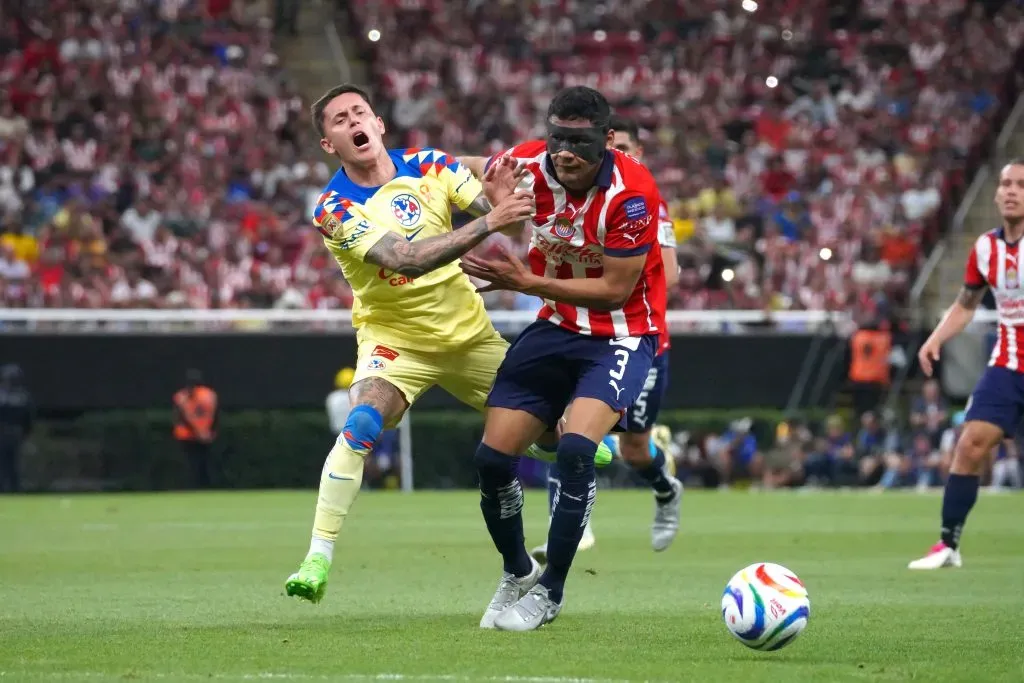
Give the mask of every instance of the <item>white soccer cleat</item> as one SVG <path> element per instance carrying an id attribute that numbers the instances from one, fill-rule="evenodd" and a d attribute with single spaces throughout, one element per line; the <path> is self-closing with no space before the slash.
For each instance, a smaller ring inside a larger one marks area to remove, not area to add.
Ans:
<path id="1" fill-rule="evenodd" d="M 591 549 L 596 544 L 596 539 L 592 529 L 590 521 L 588 520 L 577 549 L 579 551 L 583 551 Z"/>
<path id="2" fill-rule="evenodd" d="M 489 629 L 495 628 L 495 622 L 498 616 L 505 610 L 515 604 L 531 589 L 536 585 L 541 575 L 541 565 L 531 557 L 532 569 L 528 576 L 518 577 L 508 572 L 504 572 L 497 589 L 480 622 L 480 628 Z"/>
<path id="3" fill-rule="evenodd" d="M 655 515 L 651 535 L 652 548 L 657 552 L 664 551 L 671 545 L 679 530 L 681 513 L 681 505 L 683 494 L 683 484 L 672 476 L 668 477 L 673 489 L 673 495 L 664 501 L 655 497 Z"/>
<path id="4" fill-rule="evenodd" d="M 578 545 L 577 550 L 582 551 L 588 550 L 594 547 L 596 539 L 591 527 L 589 520 L 584 530 L 583 535 Z M 537 546 L 530 550 L 531 557 L 538 562 L 543 565 L 547 563 L 547 542 Z"/>
<path id="5" fill-rule="evenodd" d="M 543 565 L 547 563 L 547 544 L 546 542 L 531 549 L 530 554 L 533 559 L 540 564 Z"/>
<path id="6" fill-rule="evenodd" d="M 908 568 L 912 570 L 931 570 L 945 568 L 949 567 L 954 568 L 958 568 L 962 566 L 962 559 L 959 549 L 953 549 L 941 541 L 934 545 L 925 556 L 909 563 Z"/>
<path id="7" fill-rule="evenodd" d="M 494 626 L 497 630 L 522 632 L 535 630 L 548 623 L 552 622 L 560 612 L 562 605 L 550 599 L 548 589 L 540 585 L 536 585 L 523 596 L 507 609 L 502 612 L 494 622 Z"/>

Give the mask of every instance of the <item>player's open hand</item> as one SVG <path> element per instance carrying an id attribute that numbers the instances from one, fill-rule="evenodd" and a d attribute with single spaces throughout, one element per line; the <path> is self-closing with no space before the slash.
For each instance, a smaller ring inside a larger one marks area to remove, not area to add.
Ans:
<path id="1" fill-rule="evenodd" d="M 521 230 L 523 222 L 532 218 L 536 211 L 534 194 L 529 191 L 517 191 L 510 194 L 492 208 L 485 218 L 487 225 L 491 232 L 506 231 L 517 231 Z"/>
<path id="2" fill-rule="evenodd" d="M 485 195 L 493 208 L 509 196 L 513 194 L 527 174 L 526 165 L 518 163 L 510 154 L 504 154 L 492 162 L 486 171 L 483 178 L 483 187 Z"/>
<path id="3" fill-rule="evenodd" d="M 926 376 L 931 377 L 934 370 L 934 363 L 938 361 L 940 357 L 940 344 L 930 338 L 922 345 L 918 353 L 918 359 L 920 367 Z"/>
<path id="4" fill-rule="evenodd" d="M 486 260 L 469 255 L 464 255 L 461 259 L 460 268 L 469 276 L 489 283 L 476 289 L 479 293 L 502 290 L 525 291 L 530 285 L 534 276 L 521 260 L 504 247 L 498 246 L 499 254 L 498 258 Z"/>

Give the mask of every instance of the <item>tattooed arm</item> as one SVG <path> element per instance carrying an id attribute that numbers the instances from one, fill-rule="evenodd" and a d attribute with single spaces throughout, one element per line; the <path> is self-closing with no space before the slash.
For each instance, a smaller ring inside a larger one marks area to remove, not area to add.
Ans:
<path id="1" fill-rule="evenodd" d="M 486 216 L 478 218 L 459 230 L 416 241 L 409 241 L 394 232 L 386 232 L 365 254 L 364 261 L 414 278 L 421 276 L 453 261 L 466 253 L 493 233 L 531 218 L 534 210 L 532 193 L 524 192 L 510 196 L 488 212 Z M 477 204 L 481 197 L 472 203 Z"/>
<path id="2" fill-rule="evenodd" d="M 955 301 L 947 310 L 942 319 L 920 349 L 918 355 L 919 362 L 926 375 L 931 376 L 934 362 L 938 360 L 941 347 L 945 342 L 961 333 L 970 323 L 974 316 L 976 308 L 980 305 L 986 291 L 987 287 L 970 287 L 965 285 L 961 289 Z"/>
<path id="3" fill-rule="evenodd" d="M 482 190 L 465 210 L 471 215 L 478 218 L 485 215 L 491 211 L 492 207 L 484 192 Z"/>
<path id="4" fill-rule="evenodd" d="M 476 219 L 461 229 L 448 233 L 417 241 L 408 241 L 396 233 L 388 232 L 367 251 L 364 261 L 412 277 L 419 277 L 457 259 L 488 237 L 492 231 L 488 226 L 486 217 Z"/>

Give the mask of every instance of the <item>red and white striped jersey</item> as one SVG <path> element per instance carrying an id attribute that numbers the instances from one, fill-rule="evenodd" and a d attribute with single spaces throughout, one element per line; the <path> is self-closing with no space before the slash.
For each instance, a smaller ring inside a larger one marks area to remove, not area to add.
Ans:
<path id="1" fill-rule="evenodd" d="M 654 180 L 647 168 L 635 159 L 616 150 L 609 150 L 605 156 L 593 187 L 585 194 L 575 195 L 558 183 L 543 139 L 517 145 L 511 151 L 512 157 L 526 164 L 529 173 L 522 187 L 533 190 L 538 211 L 529 226 L 531 234 L 528 256 L 529 267 L 535 274 L 558 279 L 598 278 L 603 275 L 603 256 L 624 257 L 646 254 L 644 269 L 633 291 L 622 309 L 608 311 L 591 309 L 545 299 L 538 316 L 575 333 L 600 337 L 622 337 L 661 333 L 665 326 L 666 290 L 662 257 L 658 248 L 660 197 Z"/>
<path id="2" fill-rule="evenodd" d="M 1001 228 L 986 233 L 979 237 L 969 255 L 965 271 L 964 286 L 970 289 L 990 288 L 996 301 L 998 313 L 998 337 L 989 362 L 990 366 L 1002 367 L 1019 372 L 1024 371 L 1024 293 L 1018 260 L 1022 256 L 1018 242 L 1008 243 Z"/>

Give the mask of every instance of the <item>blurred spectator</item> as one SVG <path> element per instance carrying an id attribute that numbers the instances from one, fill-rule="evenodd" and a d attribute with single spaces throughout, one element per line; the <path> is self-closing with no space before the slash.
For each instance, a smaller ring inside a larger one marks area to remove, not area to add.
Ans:
<path id="1" fill-rule="evenodd" d="M 927 435 L 933 444 L 938 448 L 944 431 L 948 425 L 948 404 L 942 395 L 939 383 L 936 379 L 928 379 L 922 385 L 921 394 L 913 399 L 909 421 L 912 429 L 922 432 Z"/>
<path id="2" fill-rule="evenodd" d="M 941 203 L 941 196 L 937 188 L 931 184 L 926 176 L 921 176 L 915 185 L 904 191 L 900 197 L 900 202 L 905 218 L 911 221 L 915 221 L 927 218 L 937 210 Z"/>
<path id="3" fill-rule="evenodd" d="M 894 446 L 898 444 L 898 435 L 894 433 L 891 439 L 875 411 L 867 411 L 861 415 L 861 426 L 854 439 L 855 467 L 849 468 L 843 474 L 843 479 L 850 484 L 872 485 L 878 481 L 887 455 L 895 450 Z"/>
<path id="4" fill-rule="evenodd" d="M 805 467 L 812 438 L 810 432 L 805 425 L 797 421 L 779 422 L 776 428 L 774 447 L 765 452 L 763 484 L 766 489 L 797 487 L 802 486 L 806 481 Z"/>
<path id="5" fill-rule="evenodd" d="M 858 415 L 877 408 L 883 393 L 890 383 L 890 369 L 889 360 L 892 347 L 892 335 L 885 325 L 862 326 L 850 339 L 850 361 L 848 376 L 854 400 L 855 409 Z"/>
<path id="6" fill-rule="evenodd" d="M 919 489 L 926 489 L 940 484 L 942 480 L 941 454 L 935 447 L 929 434 L 919 432 L 913 434 L 902 455 L 896 452 L 886 455 L 886 468 L 879 483 L 880 488 L 886 489 L 915 486 Z"/>
<path id="7" fill-rule="evenodd" d="M 756 438 L 751 432 L 752 422 L 751 418 L 742 418 L 732 422 L 727 430 L 716 439 L 711 455 L 715 457 L 721 477 L 721 484 L 730 485 L 735 481 L 751 481 L 758 482 L 762 479 L 763 457 L 759 450 Z"/>
<path id="8" fill-rule="evenodd" d="M 1017 489 L 1024 487 L 1024 473 L 1021 468 L 1020 451 L 1018 445 L 1014 439 L 1005 439 L 1003 443 L 998 447 L 993 464 L 991 486 L 992 490 Z"/>
<path id="9" fill-rule="evenodd" d="M 212 389 L 204 385 L 201 372 L 196 369 L 189 369 L 186 374 L 184 387 L 176 392 L 173 397 L 173 436 L 180 444 L 192 475 L 192 487 L 200 489 L 209 488 L 212 482 L 213 457 L 212 446 L 216 438 L 219 409 L 217 393 Z"/>

